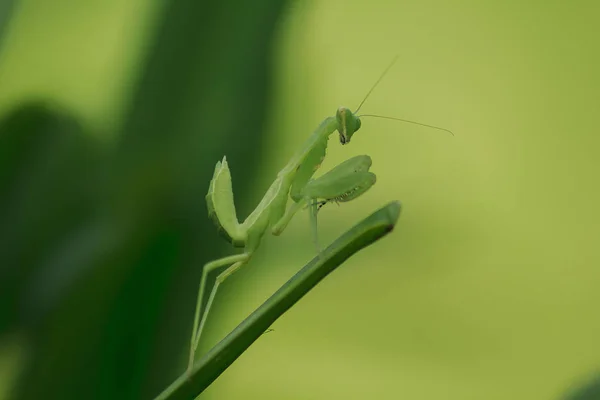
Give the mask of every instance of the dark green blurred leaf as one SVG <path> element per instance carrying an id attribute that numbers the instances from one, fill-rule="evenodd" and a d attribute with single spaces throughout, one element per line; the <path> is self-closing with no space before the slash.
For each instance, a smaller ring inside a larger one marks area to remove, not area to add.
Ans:
<path id="1" fill-rule="evenodd" d="M 572 392 L 563 399 L 568 400 L 600 400 L 600 376 L 596 376 L 593 380 L 591 380 L 587 383 L 576 390 L 570 391 Z"/>
<path id="2" fill-rule="evenodd" d="M 38 316 L 25 296 L 41 265 L 54 256 L 66 236 L 79 227 L 83 218 L 91 217 L 96 196 L 95 185 L 99 155 L 97 145 L 88 136 L 84 135 L 81 128 L 74 119 L 42 103 L 36 103 L 21 107 L 0 122 L 0 303 L 0 334 L 16 322 L 22 325 L 34 324 Z M 50 286 L 51 282 L 45 282 L 46 289 Z"/>
<path id="3" fill-rule="evenodd" d="M 18 398 L 82 399 L 147 398 L 154 396 L 180 374 L 191 329 L 194 301 L 202 265 L 219 254 L 222 242 L 206 215 L 204 196 L 215 163 L 225 154 L 231 159 L 236 197 L 243 214 L 251 205 L 244 203 L 244 194 L 250 186 L 260 152 L 270 71 L 271 38 L 284 1 L 229 2 L 184 0 L 166 3 L 126 113 L 115 151 L 103 159 L 102 175 L 86 180 L 90 186 L 98 185 L 94 198 L 79 198 L 88 191 L 80 189 L 66 198 L 78 199 L 69 216 L 56 217 L 74 222 L 64 231 L 54 219 L 46 224 L 55 243 L 44 253 L 33 251 L 35 271 L 27 281 L 27 290 L 20 292 L 29 308 L 42 314 L 30 331 L 33 344 L 32 357 L 19 387 Z M 65 172 L 55 171 L 33 185 L 32 193 L 41 193 L 39 187 L 60 185 L 67 173 L 85 173 L 85 160 L 74 160 Z M 19 224 L 16 228 L 24 232 L 19 241 L 20 246 L 27 244 L 36 227 Z M 45 207 L 43 196 L 27 197 L 46 216 L 55 214 Z M 32 156 L 24 165 L 39 165 L 38 157 Z M 62 164 L 66 156 L 58 154 L 56 158 Z M 11 163 L 22 162 L 19 155 Z M 15 182 L 22 181 L 11 172 Z"/>

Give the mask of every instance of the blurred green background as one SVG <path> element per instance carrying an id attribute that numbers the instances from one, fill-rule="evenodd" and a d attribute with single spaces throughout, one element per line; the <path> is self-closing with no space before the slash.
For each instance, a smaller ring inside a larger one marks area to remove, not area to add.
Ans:
<path id="1" fill-rule="evenodd" d="M 183 372 L 197 286 L 203 263 L 232 252 L 206 217 L 204 197 L 215 162 L 225 154 L 231 164 L 238 214 L 244 216 L 256 205 L 275 174 L 322 119 L 343 105 L 354 109 L 396 53 L 401 59 L 363 107 L 363 112 L 413 119 L 453 129 L 457 137 L 388 120 L 366 119 L 350 145 L 341 147 L 332 139 L 323 171 L 356 154 L 370 154 L 379 183 L 353 203 L 325 207 L 319 215 L 322 241 L 328 242 L 390 199 L 400 199 L 405 207 L 395 233 L 355 256 L 273 325 L 274 332 L 261 338 L 200 397 L 204 399 L 558 399 L 600 370 L 599 266 L 600 208 L 597 108 L 600 103 L 600 56 L 597 43 L 600 2 L 350 1 L 197 1 L 157 2 L 102 0 L 1 0 L 0 5 L 0 399 L 149 399 Z M 221 288 L 202 348 L 209 349 L 314 255 L 306 216 L 300 214 L 280 238 L 267 237 L 250 265 Z"/>

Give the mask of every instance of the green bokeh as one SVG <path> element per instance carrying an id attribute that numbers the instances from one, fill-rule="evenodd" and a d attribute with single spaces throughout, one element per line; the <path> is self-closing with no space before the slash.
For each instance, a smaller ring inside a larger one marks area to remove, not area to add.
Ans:
<path id="1" fill-rule="evenodd" d="M 379 182 L 369 193 L 352 204 L 324 209 L 320 216 L 322 234 L 330 239 L 388 199 L 401 199 L 405 208 L 396 233 L 349 262 L 274 326 L 275 332 L 259 342 L 211 387 L 212 398 L 327 399 L 440 399 L 552 399 L 600 368 L 600 320 L 595 314 L 600 298 L 599 283 L 600 189 L 598 182 L 600 138 L 596 113 L 600 90 L 600 55 L 595 49 L 599 5 L 593 3 L 443 2 L 402 3 L 322 1 L 289 15 L 279 48 L 278 101 L 272 113 L 271 138 L 273 157 L 263 162 L 272 175 L 316 124 L 340 105 L 355 107 L 392 57 L 399 52 L 399 62 L 363 107 L 364 112 L 403 117 L 452 128 L 457 137 L 384 120 L 364 120 L 362 129 L 348 146 L 331 145 L 324 170 L 355 154 L 371 154 Z M 298 218 L 282 238 L 268 239 L 263 257 L 240 275 L 223 298 L 229 313 L 214 338 L 221 336 L 311 255 L 307 218 Z"/>
<path id="2" fill-rule="evenodd" d="M 95 284 L 112 287 L 95 305 L 110 317 L 88 317 L 100 336 L 95 343 L 115 345 L 93 350 L 138 359 L 120 380 L 146 382 L 129 387 L 128 398 L 152 392 L 160 385 L 147 380 L 171 380 L 185 365 L 185 335 L 200 264 L 228 251 L 210 250 L 221 243 L 205 216 L 202 196 L 218 154 L 228 154 L 241 216 L 257 203 L 273 177 L 308 134 L 340 105 L 356 107 L 391 58 L 400 53 L 400 60 L 365 104 L 363 112 L 412 119 L 453 129 L 456 136 L 390 121 L 364 118 L 362 128 L 344 148 L 332 140 L 323 171 L 356 154 L 370 154 L 379 183 L 359 200 L 342 206 L 327 205 L 319 215 L 322 241 L 327 242 L 392 198 L 402 200 L 404 210 L 396 232 L 349 261 L 283 317 L 201 396 L 207 399 L 556 399 L 600 369 L 600 321 L 597 314 L 600 255 L 600 187 L 598 183 L 600 137 L 596 112 L 600 99 L 600 57 L 596 45 L 600 5 L 593 2 L 412 2 L 327 0 L 291 3 L 276 23 L 273 58 L 269 52 L 262 58 L 273 65 L 270 97 L 218 89 L 229 82 L 248 82 L 242 71 L 260 70 L 249 49 L 232 40 L 239 25 L 213 26 L 214 32 L 180 45 L 203 48 L 215 57 L 205 76 L 189 75 L 200 99 L 173 96 L 149 111 L 143 107 L 145 71 L 154 65 L 144 57 L 158 47 L 160 21 L 168 15 L 166 3 L 151 7 L 139 1 L 116 2 L 21 0 L 4 39 L 0 62 L 0 112 L 4 115 L 29 98 L 52 98 L 76 116 L 101 149 L 123 144 L 119 167 L 144 177 L 134 188 L 120 182 L 127 195 L 101 194 L 129 217 L 139 211 L 126 202 L 143 195 L 160 199 L 150 205 L 180 211 L 185 224 L 131 217 L 132 229 L 149 231 L 134 244 L 135 251 L 109 261 L 114 275 L 89 277 L 88 286 L 72 286 L 68 292 L 74 302 Z M 267 237 L 252 263 L 222 287 L 207 332 L 205 349 L 228 332 L 313 255 L 307 216 L 299 215 L 280 238 Z M 0 344 L 0 373 L 9 377 L 26 362 L 30 331 L 14 328 Z M 152 161 L 176 166 L 166 176 L 186 169 L 179 163 L 142 156 L 163 146 L 170 155 L 206 151 L 174 187 L 165 176 L 152 174 Z M 192 116 L 195 104 L 207 117 L 225 115 L 215 125 L 230 133 L 238 117 L 253 122 L 251 134 L 206 138 L 202 145 L 194 141 L 193 129 L 208 135 Z M 145 116 L 167 109 L 163 123 L 190 134 L 180 141 L 143 140 Z M 254 106 L 267 101 L 266 118 L 239 117 L 239 109 L 222 109 L 224 105 Z M 47 341 L 65 353 L 72 343 L 68 324 Z M 140 292 L 147 301 L 125 301 L 124 296 L 146 278 L 150 282 Z M 135 326 L 127 321 L 136 311 L 155 316 Z M 106 356 L 101 374 L 118 364 L 119 358 Z M 127 354 L 125 343 L 141 343 L 136 350 L 145 354 Z M 171 360 L 162 370 L 156 363 L 162 358 Z M 110 373 L 94 383 L 112 382 Z M 83 186 L 77 193 L 95 193 Z M 108 180 L 119 183 L 117 173 Z"/>

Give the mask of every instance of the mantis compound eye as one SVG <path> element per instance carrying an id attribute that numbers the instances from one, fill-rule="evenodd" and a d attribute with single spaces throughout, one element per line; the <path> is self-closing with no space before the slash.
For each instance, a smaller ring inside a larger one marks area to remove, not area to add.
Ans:
<path id="1" fill-rule="evenodd" d="M 355 117 L 355 122 L 356 120 L 355 127 L 355 132 L 359 130 L 361 126 L 361 121 L 359 117 L 357 117 L 359 116 Z"/>

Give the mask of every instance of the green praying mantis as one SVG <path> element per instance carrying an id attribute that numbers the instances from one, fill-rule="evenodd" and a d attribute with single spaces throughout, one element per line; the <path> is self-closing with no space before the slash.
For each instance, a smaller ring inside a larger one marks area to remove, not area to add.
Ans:
<path id="1" fill-rule="evenodd" d="M 241 224 L 238 219 L 234 203 L 230 171 L 225 157 L 216 164 L 206 197 L 208 213 L 222 235 L 235 247 L 244 248 L 241 253 L 211 261 L 204 266 L 199 288 L 192 332 L 188 368 L 189 372 L 192 368 L 202 332 L 219 286 L 230 276 L 250 261 L 253 254 L 259 246 L 262 238 L 267 231 L 276 236 L 280 235 L 297 212 L 304 208 L 308 208 L 313 237 L 319 253 L 317 234 L 317 213 L 324 204 L 331 202 L 346 202 L 354 200 L 370 189 L 376 183 L 376 175 L 369 171 L 372 161 L 368 155 L 361 155 L 350 158 L 318 178 L 312 178 L 325 158 L 329 136 L 337 131 L 341 145 L 348 144 L 353 136 L 361 127 L 361 117 L 373 117 L 391 119 L 454 133 L 446 129 L 409 120 L 368 114 L 358 115 L 359 110 L 370 95 L 396 61 L 397 56 L 384 71 L 372 87 L 354 112 L 345 107 L 338 108 L 335 116 L 326 118 L 307 139 L 302 146 L 279 173 L 258 205 Z M 202 307 L 208 275 L 215 270 L 228 266 L 225 270 L 218 275 L 209 296 L 203 312 Z M 290 199 L 291 205 L 287 206 Z"/>

